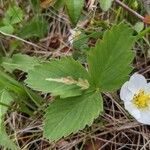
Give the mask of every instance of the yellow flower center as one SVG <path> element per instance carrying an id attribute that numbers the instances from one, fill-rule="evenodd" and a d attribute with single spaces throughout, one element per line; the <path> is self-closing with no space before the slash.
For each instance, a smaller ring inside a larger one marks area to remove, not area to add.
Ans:
<path id="1" fill-rule="evenodd" d="M 140 90 L 139 93 L 134 95 L 133 100 L 134 103 L 137 107 L 142 109 L 148 107 L 148 105 L 150 101 L 150 95 L 146 94 L 143 90 Z"/>

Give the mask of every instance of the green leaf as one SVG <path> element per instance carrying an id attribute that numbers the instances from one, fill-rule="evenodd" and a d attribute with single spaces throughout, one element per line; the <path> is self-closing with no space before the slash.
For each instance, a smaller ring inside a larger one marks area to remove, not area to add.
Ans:
<path id="1" fill-rule="evenodd" d="M 39 14 L 40 12 L 40 1 L 38 0 L 30 0 L 30 2 L 31 2 L 34 13 L 35 13 Z"/>
<path id="2" fill-rule="evenodd" d="M 84 90 L 89 88 L 89 84 L 88 82 L 89 76 L 85 68 L 76 61 L 69 57 L 70 58 L 63 58 L 60 60 L 53 60 L 50 62 L 44 63 L 40 65 L 29 71 L 26 82 L 30 87 L 36 90 L 46 92 L 44 93 L 48 93 L 50 92 L 54 95 L 59 95 L 62 97 L 67 97 L 81 95 L 83 90 Z"/>
<path id="3" fill-rule="evenodd" d="M 137 22 L 134 26 L 135 31 L 139 32 L 138 33 L 142 31 L 144 28 L 144 23 L 142 22 Z"/>
<path id="4" fill-rule="evenodd" d="M 76 24 L 78 21 L 80 17 L 84 4 L 84 0 L 66 0 L 66 5 L 68 14 L 72 23 L 74 24 L 72 25 L 76 25 Z"/>
<path id="5" fill-rule="evenodd" d="M 0 142 L 0 146 L 2 146 L 10 150 L 20 150 L 20 148 L 16 146 L 16 144 L 10 139 L 5 130 L 3 124 L 1 124 L 0 127 L 1 128 L 0 133 L 0 140 L 1 138 Z"/>
<path id="6" fill-rule="evenodd" d="M 42 103 L 42 99 L 41 101 L 39 97 L 38 99 L 38 94 L 37 96 L 33 96 L 36 94 L 34 93 L 28 89 L 27 89 L 20 83 L 4 72 L 5 71 L 0 70 L 0 87 L 2 87 L 8 89 L 11 93 L 12 91 L 13 96 L 16 95 L 18 96 L 14 98 L 16 99 L 15 100 L 20 106 L 21 108 L 23 104 L 24 108 L 22 109 L 23 108 L 19 109 L 24 112 L 25 108 L 26 110 L 30 108 L 29 107 L 33 109 L 37 106 L 34 105 L 38 103 L 40 105 Z M 25 113 L 31 112 L 31 110 L 30 110 L 27 112 Z"/>
<path id="7" fill-rule="evenodd" d="M 8 92 L 4 89 L 0 91 L 0 124 L 4 121 L 2 119 L 6 112 L 7 112 L 8 108 L 8 107 L 12 101 L 12 98 Z"/>
<path id="8" fill-rule="evenodd" d="M 46 111 L 44 126 L 44 136 L 50 140 L 53 141 L 59 140 L 60 138 L 65 137 L 71 134 L 71 133 L 75 133 L 80 130 L 84 129 L 86 125 L 90 125 L 89 126 L 93 123 L 94 119 L 98 117 L 101 111 L 102 113 L 103 109 L 103 101 L 101 96 L 99 96 L 99 93 L 95 92 L 86 94 L 83 95 L 78 97 L 62 99 L 57 99 L 51 104 L 50 105 Z"/>
<path id="9" fill-rule="evenodd" d="M 1 26 L 0 29 L 0 31 L 8 34 L 12 34 L 14 31 L 14 29 L 12 25 L 4 25 L 6 26 Z"/>
<path id="10" fill-rule="evenodd" d="M 33 67 L 40 64 L 40 61 L 35 57 L 31 57 L 27 55 L 23 54 L 15 54 L 11 57 L 13 58 L 10 58 L 4 57 L 2 61 L 2 64 L 1 64 L 5 69 L 6 70 L 10 72 L 11 72 L 16 69 L 21 70 L 25 72 L 27 72 L 32 69 L 35 68 Z"/>
<path id="11" fill-rule="evenodd" d="M 96 46 L 90 50 L 89 57 L 88 55 L 89 72 L 91 75 L 95 87 L 100 89 L 100 91 L 113 91 L 117 89 L 127 80 L 128 76 L 132 69 L 131 67 L 131 63 L 133 59 L 133 54 L 131 50 L 133 43 L 135 39 L 132 35 L 132 29 L 130 28 L 126 25 L 122 23 L 118 25 L 113 27 L 110 31 L 107 31 L 104 35 L 103 40 L 97 42 Z"/>
<path id="12" fill-rule="evenodd" d="M 73 47 L 76 49 L 84 50 L 85 49 L 88 47 L 88 43 L 87 45 L 89 39 L 88 35 L 87 35 L 83 33 L 82 32 L 79 36 L 79 38 L 75 39 L 73 42 Z"/>
<path id="13" fill-rule="evenodd" d="M 40 38 L 44 37 L 44 36 L 47 32 L 48 28 L 48 24 L 46 20 L 44 18 L 40 17 L 36 18 L 34 18 L 30 21 L 25 24 L 20 30 L 18 34 L 19 34 L 20 37 L 27 38 L 36 37 Z"/>
<path id="14" fill-rule="evenodd" d="M 65 4 L 65 0 L 57 0 L 54 5 L 54 6 L 57 10 L 64 6 Z"/>
<path id="15" fill-rule="evenodd" d="M 17 147 L 9 137 L 6 132 L 5 130 L 4 123 L 4 116 L 8 109 L 10 105 L 13 100 L 13 99 L 9 93 L 4 89 L 0 91 L 0 140 L 1 138 L 0 143 L 0 145 L 5 147 L 6 148 L 14 150 L 18 150 L 20 148 L 17 148 Z"/>
<path id="16" fill-rule="evenodd" d="M 12 25 L 18 23 L 20 23 L 23 19 L 23 12 L 21 8 L 17 6 L 10 6 L 5 15 L 5 19 L 4 17 L 3 22 L 5 25 Z"/>
<path id="17" fill-rule="evenodd" d="M 105 11 L 109 10 L 110 6 L 111 7 L 113 0 L 99 0 L 100 5 L 102 10 Z"/>

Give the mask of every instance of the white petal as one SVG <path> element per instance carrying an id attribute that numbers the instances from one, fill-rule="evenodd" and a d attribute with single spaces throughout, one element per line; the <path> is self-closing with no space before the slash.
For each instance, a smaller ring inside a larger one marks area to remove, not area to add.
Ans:
<path id="1" fill-rule="evenodd" d="M 140 90 L 144 88 L 146 86 L 147 82 L 144 76 L 136 73 L 134 74 L 130 77 L 130 78 L 128 86 L 129 90 L 130 90 L 134 93 L 136 93 Z"/>
<path id="2" fill-rule="evenodd" d="M 131 101 L 133 99 L 134 93 L 133 93 L 128 89 L 128 85 L 129 81 L 125 82 L 121 88 L 120 92 L 120 96 L 121 100 L 126 101 Z"/>
<path id="3" fill-rule="evenodd" d="M 136 119 L 141 123 L 145 124 L 150 125 L 150 110 L 145 110 L 147 111 L 143 110 L 140 112 L 141 116 L 139 119 Z"/>
<path id="4" fill-rule="evenodd" d="M 124 105 L 125 105 L 125 109 L 139 122 L 145 124 L 150 125 L 150 109 L 142 110 L 138 109 L 132 102 L 125 102 Z"/>
<path id="5" fill-rule="evenodd" d="M 125 105 L 125 109 L 137 120 L 141 118 L 141 115 L 139 109 L 131 102 L 125 102 L 124 105 Z"/>
<path id="6" fill-rule="evenodd" d="M 145 87 L 144 86 L 144 91 L 148 94 L 150 94 L 150 83 L 147 83 Z"/>

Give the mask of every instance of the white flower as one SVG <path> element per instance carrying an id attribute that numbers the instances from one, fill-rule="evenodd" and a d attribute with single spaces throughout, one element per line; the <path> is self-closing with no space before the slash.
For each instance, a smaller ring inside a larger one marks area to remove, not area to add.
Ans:
<path id="1" fill-rule="evenodd" d="M 70 33 L 71 33 L 69 37 L 68 38 L 70 44 L 72 45 L 74 40 L 77 40 L 79 37 L 81 33 L 81 31 L 76 28 L 72 29 L 71 28 Z"/>
<path id="2" fill-rule="evenodd" d="M 150 126 L 150 83 L 147 83 L 147 81 L 144 76 L 136 73 L 131 76 L 129 81 L 125 82 L 121 89 L 120 94 L 121 99 L 124 101 L 125 109 L 139 122 L 145 124 L 149 124 Z"/>

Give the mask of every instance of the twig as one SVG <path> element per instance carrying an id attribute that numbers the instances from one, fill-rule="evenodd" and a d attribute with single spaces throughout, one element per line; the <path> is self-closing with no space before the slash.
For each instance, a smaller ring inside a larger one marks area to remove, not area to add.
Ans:
<path id="1" fill-rule="evenodd" d="M 143 21 L 144 17 L 135 11 L 130 8 L 125 4 L 119 0 L 115 0 L 116 4 L 117 3 L 125 9 L 133 14 L 141 20 Z"/>
<path id="2" fill-rule="evenodd" d="M 21 38 L 14 35 L 8 34 L 4 32 L 0 31 L 1 34 L 5 36 L 6 36 L 17 39 L 18 40 L 23 42 L 32 46 L 40 49 L 45 50 L 45 48 L 39 46 L 31 42 L 25 40 Z"/>

